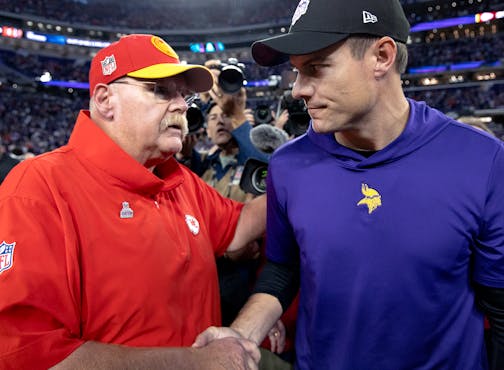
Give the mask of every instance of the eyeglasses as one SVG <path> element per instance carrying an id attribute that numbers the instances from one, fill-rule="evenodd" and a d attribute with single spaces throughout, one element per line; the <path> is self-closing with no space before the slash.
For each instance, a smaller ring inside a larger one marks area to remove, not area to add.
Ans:
<path id="1" fill-rule="evenodd" d="M 113 81 L 112 84 L 123 84 L 141 87 L 145 88 L 149 91 L 153 93 L 157 103 L 166 103 L 167 101 L 175 99 L 182 95 L 187 105 L 189 106 L 198 98 L 198 94 L 192 91 L 185 88 L 182 89 L 173 81 L 168 84 L 164 84 L 162 85 L 156 82 L 151 81 L 147 81 L 140 83 L 133 83 L 129 81 L 121 81 Z"/>

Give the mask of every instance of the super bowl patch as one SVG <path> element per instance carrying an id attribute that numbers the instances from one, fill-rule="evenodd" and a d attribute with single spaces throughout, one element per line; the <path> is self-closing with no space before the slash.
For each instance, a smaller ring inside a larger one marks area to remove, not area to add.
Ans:
<path id="1" fill-rule="evenodd" d="M 10 244 L 3 241 L 0 245 L 0 274 L 4 271 L 9 269 L 12 267 L 13 263 L 13 258 L 14 248 L 16 244 L 15 242 Z"/>
<path id="2" fill-rule="evenodd" d="M 129 218 L 133 218 L 134 214 L 134 212 L 130 207 L 128 202 L 124 201 L 123 203 L 122 201 L 122 208 L 120 212 L 120 218 L 124 219 Z"/>

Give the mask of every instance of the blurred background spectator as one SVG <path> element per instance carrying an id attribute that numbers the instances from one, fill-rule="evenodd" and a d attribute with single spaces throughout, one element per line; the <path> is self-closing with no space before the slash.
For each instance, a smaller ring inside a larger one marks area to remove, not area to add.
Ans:
<path id="1" fill-rule="evenodd" d="M 2 183 L 4 179 L 13 167 L 21 161 L 12 157 L 3 145 L 1 141 L 0 142 L 0 184 Z"/>

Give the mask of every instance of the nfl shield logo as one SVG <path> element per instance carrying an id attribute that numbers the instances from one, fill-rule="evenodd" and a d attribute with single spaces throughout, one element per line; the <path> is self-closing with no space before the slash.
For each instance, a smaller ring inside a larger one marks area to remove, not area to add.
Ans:
<path id="1" fill-rule="evenodd" d="M 9 244 L 4 241 L 0 244 L 0 273 L 11 268 L 13 263 L 13 256 L 14 248 L 16 243 Z"/>
<path id="2" fill-rule="evenodd" d="M 101 60 L 102 71 L 103 75 L 111 75 L 117 68 L 117 67 L 114 55 L 110 55 L 112 56 L 107 56 L 102 62 Z"/>

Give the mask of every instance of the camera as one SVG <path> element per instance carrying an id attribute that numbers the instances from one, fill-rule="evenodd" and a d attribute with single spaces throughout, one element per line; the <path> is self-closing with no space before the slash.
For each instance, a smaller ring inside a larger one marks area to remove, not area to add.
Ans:
<path id="1" fill-rule="evenodd" d="M 223 92 L 229 94 L 234 94 L 238 92 L 243 86 L 245 79 L 244 72 L 245 66 L 243 63 L 239 63 L 236 58 L 230 58 L 225 62 L 221 62 L 219 67 L 220 73 L 218 79 L 218 83 Z"/>
<path id="2" fill-rule="evenodd" d="M 204 125 L 205 119 L 202 111 L 200 106 L 201 102 L 198 98 L 192 103 L 190 105 L 186 113 L 186 116 L 188 124 L 188 133 L 191 134 L 197 133 Z"/>
<path id="3" fill-rule="evenodd" d="M 263 124 L 269 124 L 273 121 L 273 117 L 269 106 L 263 104 L 259 104 L 255 109 L 254 112 L 254 116 L 255 126 L 257 126 Z"/>
<path id="4" fill-rule="evenodd" d="M 245 163 L 241 179 L 240 180 L 240 185 L 241 189 L 247 193 L 250 193 L 254 195 L 263 195 L 266 191 L 266 181 L 268 170 L 268 163 L 254 158 L 249 158 Z"/>
<path id="5" fill-rule="evenodd" d="M 287 90 L 289 91 L 285 91 L 280 104 L 281 110 L 285 109 L 288 111 L 289 117 L 283 129 L 290 135 L 297 137 L 305 133 L 308 129 L 311 117 L 309 116 L 306 105 L 302 99 L 295 99 L 292 95 L 292 90 Z"/>

